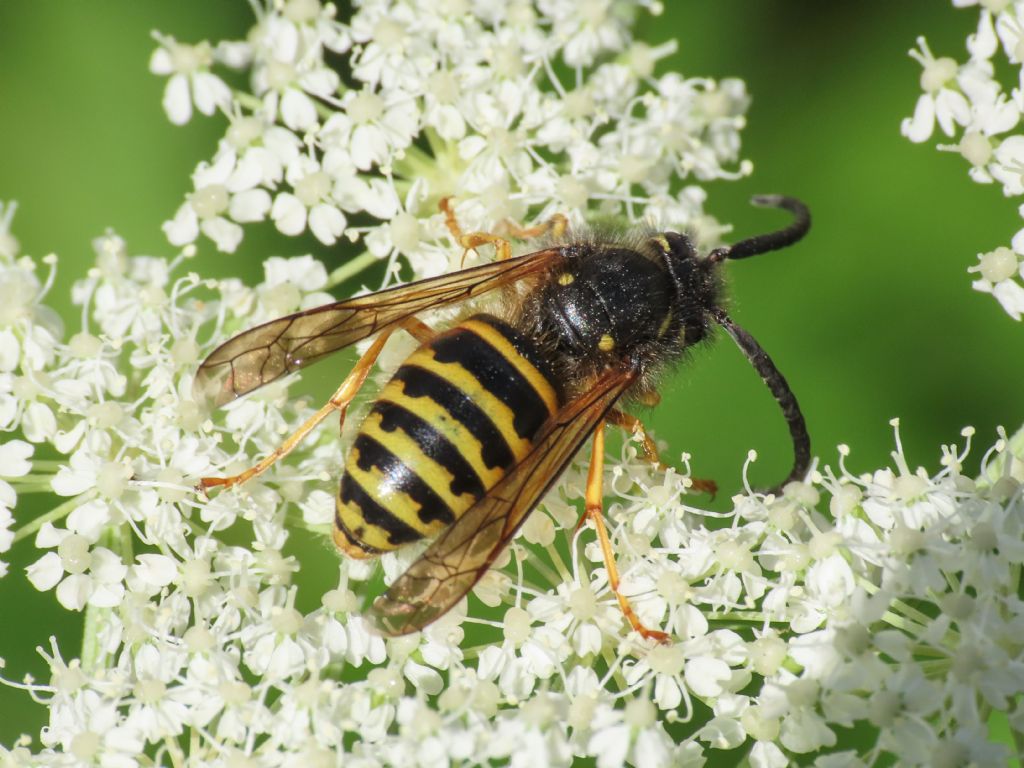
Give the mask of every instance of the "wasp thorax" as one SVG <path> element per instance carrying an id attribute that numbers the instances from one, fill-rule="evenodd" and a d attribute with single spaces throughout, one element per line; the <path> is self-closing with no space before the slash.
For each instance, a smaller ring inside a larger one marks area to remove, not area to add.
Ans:
<path id="1" fill-rule="evenodd" d="M 673 289 L 665 268 L 646 256 L 630 248 L 594 246 L 574 247 L 563 266 L 536 299 L 536 321 L 545 336 L 564 354 L 580 357 L 628 355 L 640 344 L 656 339 L 663 330 L 671 313 Z"/>

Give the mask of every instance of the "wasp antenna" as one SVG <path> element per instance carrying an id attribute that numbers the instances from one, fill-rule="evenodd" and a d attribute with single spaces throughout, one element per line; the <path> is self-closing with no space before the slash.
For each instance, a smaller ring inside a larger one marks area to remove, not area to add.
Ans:
<path id="1" fill-rule="evenodd" d="M 787 210 L 794 215 L 794 220 L 789 226 L 771 233 L 755 236 L 739 242 L 728 248 L 716 250 L 711 257 L 715 261 L 721 261 L 725 259 L 741 259 L 786 247 L 802 239 L 810 229 L 811 219 L 809 210 L 805 204 L 795 198 L 779 195 L 757 195 L 750 200 L 752 204 L 759 207 L 773 207 Z"/>
<path id="2" fill-rule="evenodd" d="M 748 359 L 772 393 L 782 411 L 788 427 L 793 444 L 794 456 L 794 466 L 783 482 L 769 491 L 777 494 L 790 481 L 803 479 L 807 472 L 810 464 L 810 441 L 804 418 L 797 401 L 785 378 L 765 351 L 752 335 L 734 323 L 723 310 L 712 311 L 712 316 L 729 334 Z"/>

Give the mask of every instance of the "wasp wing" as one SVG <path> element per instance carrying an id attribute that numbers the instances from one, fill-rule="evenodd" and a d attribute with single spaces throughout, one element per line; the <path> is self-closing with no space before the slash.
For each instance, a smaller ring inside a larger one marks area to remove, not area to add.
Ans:
<path id="1" fill-rule="evenodd" d="M 561 253 L 555 247 L 518 257 L 475 267 L 311 309 L 262 324 L 239 334 L 217 348 L 199 367 L 194 384 L 195 400 L 217 407 L 398 323 L 422 311 L 467 300 L 543 271 Z"/>
<path id="2" fill-rule="evenodd" d="M 525 520 L 617 400 L 636 379 L 636 369 L 628 368 L 606 373 L 594 386 L 546 422 L 529 453 L 496 485 L 457 521 L 443 532 L 370 609 L 369 618 L 386 635 L 404 635 L 421 629 L 450 610 L 482 577 Z"/>

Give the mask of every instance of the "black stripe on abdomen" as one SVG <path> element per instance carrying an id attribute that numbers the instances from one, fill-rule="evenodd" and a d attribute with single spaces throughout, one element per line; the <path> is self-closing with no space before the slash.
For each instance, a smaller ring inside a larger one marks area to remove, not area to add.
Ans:
<path id="1" fill-rule="evenodd" d="M 387 492 L 403 493 L 419 506 L 418 517 L 425 526 L 437 521 L 449 526 L 456 519 L 450 507 L 409 465 L 372 437 L 362 433 L 357 436 L 352 448 L 357 454 L 356 463 L 361 470 L 368 472 L 374 467 L 378 467 L 387 486 Z"/>
<path id="2" fill-rule="evenodd" d="M 435 402 L 447 411 L 457 421 L 467 428 L 481 444 L 481 457 L 489 468 L 508 468 L 514 462 L 514 456 L 510 447 L 491 419 L 464 393 L 457 387 L 431 371 L 414 365 L 405 364 L 394 374 L 394 379 L 403 382 L 405 395 L 412 398 L 425 397 Z"/>
<path id="3" fill-rule="evenodd" d="M 458 449 L 432 425 L 417 415 L 398 404 L 385 400 L 377 400 L 371 411 L 381 415 L 381 429 L 389 433 L 399 429 L 415 441 L 421 452 L 435 461 L 453 477 L 450 486 L 451 494 L 457 497 L 467 493 L 478 499 L 484 495 L 485 489 L 480 478 Z"/>
<path id="4" fill-rule="evenodd" d="M 396 547 L 422 539 L 422 534 L 405 523 L 375 501 L 349 474 L 345 473 L 342 478 L 339 493 L 342 503 L 358 509 L 364 521 L 381 529 L 387 533 L 390 544 Z M 347 527 L 339 526 L 350 534 L 351 540 L 358 543 L 362 535 L 361 530 L 347 531 Z M 369 552 L 373 549 L 359 543 L 360 547 Z"/>
<path id="5" fill-rule="evenodd" d="M 447 364 L 458 364 L 477 380 L 484 388 L 509 407 L 513 415 L 513 425 L 517 434 L 524 439 L 531 439 L 549 414 L 547 407 L 539 395 L 514 364 L 484 339 L 468 329 L 458 328 L 434 341 L 431 345 L 436 361 Z M 495 330 L 502 331 L 495 323 L 489 323 Z M 513 344 L 516 340 L 503 333 Z"/>

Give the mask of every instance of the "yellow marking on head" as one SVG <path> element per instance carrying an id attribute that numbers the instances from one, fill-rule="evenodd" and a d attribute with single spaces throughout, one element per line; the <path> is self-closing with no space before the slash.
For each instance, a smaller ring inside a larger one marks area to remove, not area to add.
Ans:
<path id="1" fill-rule="evenodd" d="M 528 382 L 544 403 L 550 415 L 554 415 L 559 410 L 559 404 L 555 390 L 550 381 L 527 360 L 514 346 L 508 339 L 491 325 L 477 320 L 469 320 L 458 325 L 468 330 L 480 337 L 497 350 L 506 361 L 513 365 L 516 369 Z"/>
<path id="2" fill-rule="evenodd" d="M 671 252 L 671 247 L 667 238 L 663 235 L 659 234 L 651 238 L 652 242 L 656 243 L 661 249 L 663 253 L 667 254 Z"/>
<path id="3" fill-rule="evenodd" d="M 575 277 L 571 273 L 565 272 L 558 275 L 557 279 L 557 283 L 562 286 L 567 286 L 574 282 Z"/>
<path id="4" fill-rule="evenodd" d="M 608 352 L 614 349 L 615 345 L 615 341 L 612 336 L 608 334 L 605 334 L 601 336 L 597 346 L 599 350 L 604 352 Z"/>
<path id="5" fill-rule="evenodd" d="M 414 352 L 407 360 L 405 364 L 423 368 L 436 374 L 458 389 L 477 405 L 489 418 L 504 438 L 516 460 L 520 460 L 528 453 L 532 443 L 518 435 L 514 425 L 515 415 L 511 409 L 488 390 L 468 371 L 457 363 L 442 363 L 435 360 L 433 350 L 425 346 Z"/>

